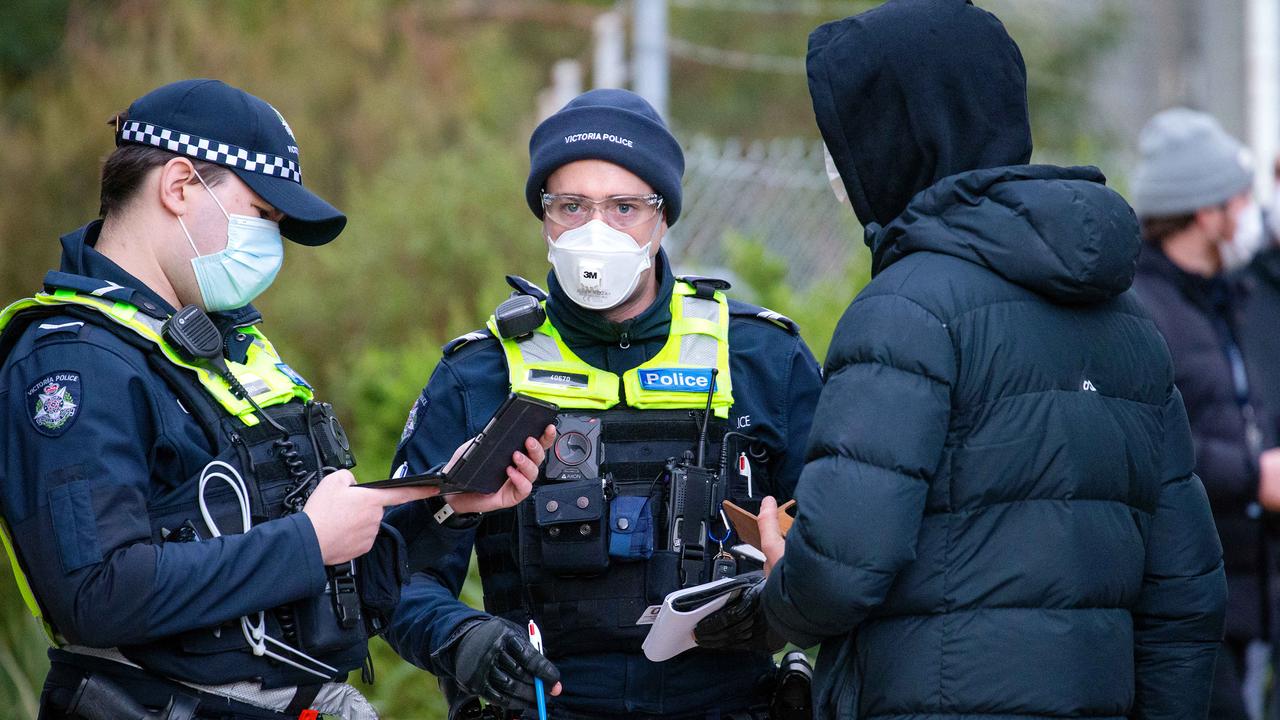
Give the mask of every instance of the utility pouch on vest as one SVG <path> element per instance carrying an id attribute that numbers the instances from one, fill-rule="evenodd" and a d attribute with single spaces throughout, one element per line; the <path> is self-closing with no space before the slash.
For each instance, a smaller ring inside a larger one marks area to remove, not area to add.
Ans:
<path id="1" fill-rule="evenodd" d="M 594 574 L 605 570 L 609 563 L 606 517 L 603 487 L 599 481 L 584 480 L 573 482 L 544 485 L 535 491 L 533 501 L 535 520 L 539 533 L 543 565 L 550 572 L 563 575 Z"/>
<path id="2" fill-rule="evenodd" d="M 384 522 L 381 526 L 371 551 L 356 560 L 356 579 L 359 586 L 361 602 L 363 606 L 366 628 L 370 636 L 378 635 L 386 628 L 391 615 L 399 601 L 403 585 L 407 582 L 409 575 L 406 544 L 398 530 Z"/>
<path id="3" fill-rule="evenodd" d="M 296 602 L 288 608 L 278 608 L 276 613 L 292 611 L 296 624 L 296 636 L 299 649 L 311 655 L 323 655 L 341 650 L 366 641 L 366 630 L 360 609 L 356 578 L 352 562 L 334 567 L 326 567 L 328 585 L 324 594 Z"/>
<path id="4" fill-rule="evenodd" d="M 647 496 L 620 496 L 613 498 L 610 504 L 609 556 L 622 561 L 645 560 L 652 556 L 654 547 L 653 504 Z"/>

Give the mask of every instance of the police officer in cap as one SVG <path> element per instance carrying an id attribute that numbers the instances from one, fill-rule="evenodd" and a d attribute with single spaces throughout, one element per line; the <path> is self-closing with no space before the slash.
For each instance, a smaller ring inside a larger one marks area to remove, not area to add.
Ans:
<path id="1" fill-rule="evenodd" d="M 559 437 L 529 500 L 510 510 L 470 516 L 440 503 L 438 532 L 456 538 L 447 560 L 412 578 L 386 637 L 403 657 L 441 677 L 456 717 L 480 716 L 478 697 L 488 701 L 484 716 L 504 716 L 497 706 L 534 717 L 534 677 L 563 684 L 549 711 L 556 718 L 671 717 L 764 717 L 773 685 L 772 646 L 762 634 L 724 639 L 722 651 L 692 650 L 664 662 L 650 662 L 641 651 L 648 627 L 637 622 L 670 592 L 728 575 L 748 575 L 759 566 L 730 552 L 736 542 L 718 511 L 722 498 L 754 511 L 767 493 L 792 496 L 821 382 L 817 364 L 789 318 L 727 297 L 728 283 L 708 278 L 676 278 L 662 244 L 681 211 L 682 150 L 652 106 L 632 92 L 610 89 L 585 92 L 541 124 L 532 135 L 526 197 L 550 260 L 549 293 L 520 278 L 508 277 L 515 293 L 498 307 L 485 328 L 452 341 L 412 409 L 395 462 L 401 471 L 419 472 L 445 459 L 460 440 L 475 432 L 511 390 L 557 403 Z M 457 599 L 474 548 L 478 557 L 486 611 L 473 610 Z M 553 672 L 529 648 L 527 621 L 538 625 Z"/>
<path id="2" fill-rule="evenodd" d="M 5 544 L 25 599 L 55 644 L 41 703 L 41 718 L 284 718 L 313 710 L 350 718 L 375 717 L 367 702 L 344 681 L 349 671 L 367 664 L 367 636 L 382 631 L 407 571 L 403 535 L 382 521 L 385 507 L 426 498 L 434 489 L 360 489 L 349 469 L 355 462 L 334 412 L 276 352 L 250 302 L 273 282 L 283 259 L 282 233 L 301 245 L 322 246 L 341 233 L 347 218 L 302 185 L 297 142 L 284 118 L 266 102 L 216 80 L 188 80 L 161 87 L 139 99 L 113 121 L 116 145 L 102 172 L 101 218 L 63 237 L 61 269 L 47 274 L 42 292 L 13 304 L 0 315 L 0 402 L 3 406 L 0 496 Z M 506 486 L 494 496 L 456 496 L 452 502 L 462 511 L 508 506 L 527 495 L 544 447 L 531 437 L 513 461 Z"/>

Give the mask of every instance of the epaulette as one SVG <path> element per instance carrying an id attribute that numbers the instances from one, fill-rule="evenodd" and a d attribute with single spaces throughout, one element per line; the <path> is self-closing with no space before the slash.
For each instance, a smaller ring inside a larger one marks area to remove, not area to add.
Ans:
<path id="1" fill-rule="evenodd" d="M 484 329 L 467 333 L 451 340 L 442 347 L 443 355 L 448 356 L 456 352 L 468 344 L 481 340 L 494 337 L 492 333 L 488 329 Z"/>
<path id="2" fill-rule="evenodd" d="M 547 292 L 535 284 L 517 275 L 506 275 L 506 280 L 509 285 L 518 292 L 527 295 L 535 297 L 541 301 L 545 301 L 548 297 Z"/>
<path id="3" fill-rule="evenodd" d="M 735 302 L 730 304 L 730 314 L 739 317 L 751 317 L 769 322 L 788 332 L 793 335 L 798 335 L 800 331 L 798 324 L 790 318 L 778 312 L 744 302 Z"/>

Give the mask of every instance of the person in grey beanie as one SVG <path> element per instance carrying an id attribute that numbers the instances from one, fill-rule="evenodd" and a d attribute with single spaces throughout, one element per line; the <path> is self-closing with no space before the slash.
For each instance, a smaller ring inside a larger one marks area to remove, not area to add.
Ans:
<path id="1" fill-rule="evenodd" d="M 563 690 L 549 699 L 551 718 L 765 718 L 777 674 L 767 641 L 720 650 L 693 649 L 657 663 L 642 653 L 650 608 L 676 589 L 734 573 L 759 583 L 759 565 L 728 554 L 732 544 L 712 497 L 725 497 L 754 512 L 765 494 L 792 497 L 821 384 L 817 364 L 790 319 L 728 297 L 729 283 L 709 278 L 675 276 L 662 244 L 681 215 L 684 154 L 662 119 L 638 94 L 604 88 L 582 94 L 540 124 L 531 136 L 524 199 L 537 221 L 524 241 L 545 245 L 550 266 L 546 292 L 527 280 L 508 276 L 515 295 L 501 304 L 484 328 L 451 341 L 412 410 L 393 467 L 420 473 L 449 458 L 443 437 L 471 437 L 512 391 L 558 404 L 560 436 L 529 500 L 512 510 L 465 518 L 441 508 L 439 533 L 452 535 L 456 548 L 446 561 L 413 579 L 385 636 L 401 656 L 441 677 L 455 717 L 477 717 L 479 698 L 489 702 L 485 717 L 534 716 L 526 624 L 536 623 Z M 457 599 L 474 549 L 484 590 L 484 612 Z"/>
<path id="2" fill-rule="evenodd" d="M 1210 717 L 1245 719 L 1247 705 L 1261 702 L 1260 689 L 1246 690 L 1245 678 L 1262 669 L 1256 644 L 1268 637 L 1273 611 L 1270 591 L 1274 550 L 1263 529 L 1264 511 L 1280 510 L 1280 449 L 1274 449 L 1274 429 L 1260 419 L 1266 417 L 1244 349 L 1249 339 L 1240 334 L 1244 297 L 1230 270 L 1247 263 L 1263 239 L 1261 216 L 1251 194 L 1252 166 L 1248 150 L 1207 114 L 1175 107 L 1153 116 L 1139 136 L 1140 161 L 1133 178 L 1132 199 L 1145 238 L 1133 286 L 1166 340 L 1173 359 L 1176 384 L 1183 393 L 1196 449 L 1196 471 L 1207 490 L 1222 543 L 1229 591 L 1224 642 L 1217 657 Z"/>

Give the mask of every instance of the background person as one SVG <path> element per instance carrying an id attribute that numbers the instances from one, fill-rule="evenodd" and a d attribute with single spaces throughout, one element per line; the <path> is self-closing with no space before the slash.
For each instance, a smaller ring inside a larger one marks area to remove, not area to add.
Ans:
<path id="1" fill-rule="evenodd" d="M 1280 450 L 1274 448 L 1275 426 L 1265 421 L 1268 412 L 1245 348 L 1249 338 L 1242 334 L 1242 314 L 1248 301 L 1237 274 L 1263 240 L 1263 222 L 1251 192 L 1253 177 L 1248 151 L 1208 114 L 1175 107 L 1153 116 L 1139 138 L 1140 161 L 1134 177 L 1133 194 L 1145 241 L 1133 285 L 1164 336 L 1173 359 L 1176 383 L 1183 395 L 1195 445 L 1197 474 L 1204 480 L 1223 547 L 1228 586 L 1225 640 L 1216 662 L 1212 718 L 1249 718 L 1241 687 L 1250 670 L 1261 673 L 1260 659 L 1249 661 L 1246 651 L 1251 643 L 1267 641 L 1275 602 L 1271 592 L 1275 558 L 1258 500 L 1269 510 L 1280 510 Z M 1250 692 L 1256 705 L 1262 691 L 1260 682 Z"/>

